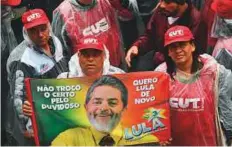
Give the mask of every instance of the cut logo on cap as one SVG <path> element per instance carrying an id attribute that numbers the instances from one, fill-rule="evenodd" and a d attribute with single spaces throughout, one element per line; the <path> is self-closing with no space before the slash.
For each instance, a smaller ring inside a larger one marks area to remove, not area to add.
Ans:
<path id="1" fill-rule="evenodd" d="M 182 36 L 184 36 L 184 31 L 182 30 L 177 30 L 173 31 L 169 33 L 169 37 Z"/>
<path id="2" fill-rule="evenodd" d="M 41 17 L 41 14 L 39 13 L 34 13 L 32 14 L 27 17 L 27 21 L 29 22 L 33 20 Z"/>

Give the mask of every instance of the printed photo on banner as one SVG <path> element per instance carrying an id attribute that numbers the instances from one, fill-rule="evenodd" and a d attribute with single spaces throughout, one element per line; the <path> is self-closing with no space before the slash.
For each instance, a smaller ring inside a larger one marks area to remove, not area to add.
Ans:
<path id="1" fill-rule="evenodd" d="M 168 141 L 170 138 L 170 116 L 168 100 L 169 94 L 169 79 L 166 74 L 158 72 L 146 72 L 138 73 L 132 73 L 112 75 L 104 75 L 98 79 L 82 78 L 60 79 L 27 79 L 26 82 L 29 99 L 33 105 L 33 109 L 32 122 L 36 145 L 67 146 L 83 146 L 140 145 L 148 144 L 159 145 L 159 142 Z"/>

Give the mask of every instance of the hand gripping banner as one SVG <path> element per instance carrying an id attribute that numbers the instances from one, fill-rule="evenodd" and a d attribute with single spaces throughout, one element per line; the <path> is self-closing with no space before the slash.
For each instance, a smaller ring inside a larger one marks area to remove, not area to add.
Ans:
<path id="1" fill-rule="evenodd" d="M 85 78 L 59 79 L 27 79 L 26 83 L 29 100 L 32 104 L 33 113 L 32 116 L 32 122 L 36 145 L 68 146 L 86 146 L 109 145 L 133 145 L 156 144 L 170 139 L 170 120 L 168 99 L 169 97 L 169 80 L 168 75 L 158 72 L 139 72 L 114 75 L 105 75 L 98 79 Z"/>

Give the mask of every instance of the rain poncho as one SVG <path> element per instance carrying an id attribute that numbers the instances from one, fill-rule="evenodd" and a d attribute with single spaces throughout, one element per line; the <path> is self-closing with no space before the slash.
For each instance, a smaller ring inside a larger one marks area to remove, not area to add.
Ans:
<path id="1" fill-rule="evenodd" d="M 13 17 L 13 15 L 12 8 L 9 6 L 1 6 L 1 52 L 2 56 L 5 52 L 8 52 L 8 55 L 18 44 L 15 37 L 14 33 L 11 26 L 11 21 Z"/>
<path id="2" fill-rule="evenodd" d="M 94 35 L 99 40 L 104 43 L 109 50 L 110 56 L 110 63 L 114 66 L 119 67 L 124 61 L 124 52 L 122 40 L 119 27 L 115 11 L 118 15 L 124 14 L 126 13 L 119 13 L 125 11 L 121 8 L 116 12 L 114 8 L 118 6 L 116 5 L 112 6 L 108 0 L 92 0 L 92 4 L 84 6 L 80 4 L 75 0 L 65 0 L 54 12 L 53 20 L 52 25 L 55 35 L 60 39 L 65 48 L 65 56 L 68 58 L 77 51 L 77 45 L 80 39 L 84 37 Z M 123 15 L 124 18 L 127 15 Z"/>
<path id="3" fill-rule="evenodd" d="M 8 61 L 7 60 L 8 79 L 10 86 L 10 95 L 11 107 L 13 106 L 12 111 L 16 112 L 16 119 L 13 113 L 11 117 L 12 130 L 13 134 L 19 143 L 19 145 L 33 145 L 26 142 L 23 137 L 23 133 L 27 130 L 28 131 L 32 131 L 30 119 L 23 115 L 22 109 L 22 105 L 26 97 L 26 93 L 25 86 L 24 82 L 25 78 L 56 78 L 59 74 L 63 72 L 68 71 L 68 65 L 66 60 L 64 59 L 62 46 L 58 38 L 53 35 L 51 31 L 49 43 L 51 49 L 52 57 L 47 56 L 42 50 L 42 49 L 34 45 L 34 44 L 27 35 L 27 31 L 23 28 L 24 38 L 25 40 L 19 45 L 18 45 L 10 55 Z M 51 26 L 50 29 L 51 30 Z"/>
<path id="4" fill-rule="evenodd" d="M 60 74 L 57 78 L 68 78 L 81 77 L 85 76 L 80 66 L 79 60 L 78 53 L 75 53 L 71 58 L 69 62 L 69 72 L 65 72 Z M 110 65 L 109 58 L 109 52 L 105 47 L 105 59 L 103 65 L 104 63 L 103 68 L 103 73 L 101 74 L 105 75 L 112 74 L 117 74 L 124 73 L 124 71 L 116 67 Z"/>
<path id="5" fill-rule="evenodd" d="M 218 16 L 216 16 L 214 22 L 212 29 L 212 37 L 218 38 L 218 40 L 215 46 L 212 54 L 220 64 L 224 65 L 225 67 L 232 70 L 232 19 L 225 19 Z"/>
<path id="6" fill-rule="evenodd" d="M 216 15 L 212 28 L 211 32 L 211 36 L 215 38 L 223 37 L 224 38 L 230 38 L 232 35 L 232 19 L 225 19 L 220 17 Z"/>
<path id="7" fill-rule="evenodd" d="M 10 128 L 7 122 L 8 116 L 9 118 L 9 113 L 10 111 L 8 107 L 9 107 L 9 99 L 8 95 L 9 91 L 9 85 L 7 80 L 7 76 L 6 65 L 8 57 L 11 52 L 18 44 L 15 37 L 14 33 L 11 26 L 11 22 L 13 17 L 12 7 L 8 6 L 3 6 L 1 3 L 1 86 L 1 109 L 2 113 L 1 117 L 2 121 L 1 122 L 1 126 L 2 136 L 4 136 L 4 138 L 2 138 L 2 145 L 13 145 L 10 143 L 14 143 L 11 140 L 9 141 L 8 135 L 4 134 L 7 132 L 7 133 L 11 133 Z M 7 139 L 7 142 L 5 142 L 6 140 L 4 139 Z"/>
<path id="8" fill-rule="evenodd" d="M 230 38 L 219 38 L 214 48 L 213 55 L 218 62 L 219 63 L 223 65 L 228 69 L 232 70 L 232 37 Z"/>
<path id="9" fill-rule="evenodd" d="M 200 62 L 203 63 L 203 68 L 195 73 L 190 75 L 181 71 L 176 70 L 178 71 L 174 77 L 175 80 L 170 81 L 170 99 L 169 101 L 171 109 L 171 123 L 173 143 L 172 145 L 178 146 L 182 145 L 189 146 L 216 146 L 223 145 L 224 141 L 221 127 L 220 122 L 221 121 L 226 131 L 232 131 L 232 75 L 231 71 L 224 68 L 224 66 L 219 65 L 214 58 L 206 54 L 204 54 L 199 57 Z M 164 63 L 157 67 L 156 71 L 161 71 L 166 72 L 167 67 L 165 63 Z"/>

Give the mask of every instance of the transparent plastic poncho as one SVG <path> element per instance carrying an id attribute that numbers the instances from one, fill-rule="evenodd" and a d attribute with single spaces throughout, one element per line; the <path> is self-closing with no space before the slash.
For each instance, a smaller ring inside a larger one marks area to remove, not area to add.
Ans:
<path id="1" fill-rule="evenodd" d="M 232 83 L 231 85 L 232 76 L 231 71 L 226 69 L 222 66 L 218 64 L 214 58 L 206 54 L 199 56 L 199 61 L 203 64 L 203 68 L 192 74 L 189 74 L 177 69 L 175 75 L 173 73 L 174 79 L 170 79 L 170 97 L 169 102 L 171 110 L 171 135 L 173 139 L 172 144 L 174 146 L 215 146 L 223 145 L 225 132 L 222 131 L 222 124 L 225 129 L 227 133 L 232 130 L 232 92 Z M 157 67 L 156 71 L 166 72 L 167 67 L 166 62 Z"/>
<path id="2" fill-rule="evenodd" d="M 123 48 L 123 43 L 118 23 L 117 19 L 119 18 L 125 20 L 130 19 L 131 17 L 130 12 L 125 9 L 121 7 L 117 0 L 111 0 L 110 2 L 107 0 L 93 0 L 91 4 L 84 6 L 76 1 L 74 0 L 65 0 L 54 12 L 52 25 L 53 31 L 55 34 L 61 41 L 65 48 L 65 54 L 70 57 L 78 50 L 77 46 L 81 38 L 88 36 L 93 36 L 104 43 L 108 49 L 110 54 L 110 61 L 111 65 L 119 67 L 124 61 L 124 56 L 125 52 Z"/>

